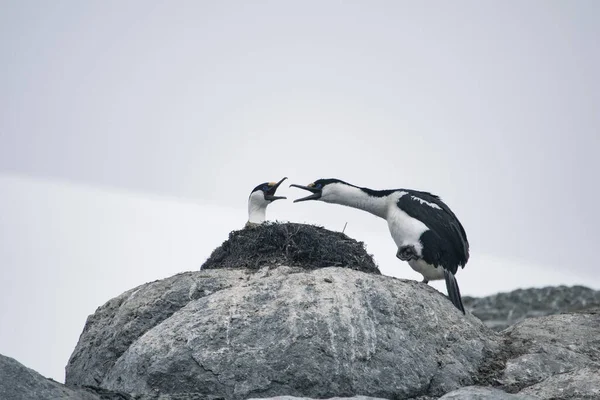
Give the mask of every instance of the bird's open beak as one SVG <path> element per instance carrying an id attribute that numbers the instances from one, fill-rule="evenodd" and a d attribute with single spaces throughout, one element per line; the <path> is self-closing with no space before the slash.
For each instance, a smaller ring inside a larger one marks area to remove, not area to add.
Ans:
<path id="1" fill-rule="evenodd" d="M 309 191 L 314 193 L 310 195 L 305 197 L 294 200 L 294 203 L 303 201 L 312 200 L 317 200 L 321 197 L 322 191 L 322 189 L 318 189 L 314 187 L 314 183 L 311 183 L 310 185 L 304 186 L 293 184 L 289 186 L 291 187 L 295 187 Z"/>
<path id="2" fill-rule="evenodd" d="M 278 200 L 279 199 L 286 199 L 286 197 L 282 196 L 275 196 L 276 191 L 283 181 L 287 179 L 287 177 L 285 177 L 276 183 L 274 182 L 269 183 L 269 189 L 265 192 L 264 196 L 265 200 L 272 201 Z"/>

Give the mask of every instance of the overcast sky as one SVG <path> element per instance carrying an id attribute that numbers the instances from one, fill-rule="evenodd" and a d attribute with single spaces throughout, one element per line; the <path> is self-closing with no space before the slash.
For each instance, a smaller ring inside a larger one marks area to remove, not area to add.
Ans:
<path id="1" fill-rule="evenodd" d="M 520 287 L 579 283 L 600 289 L 596 250 L 599 239 L 600 210 L 597 206 L 600 139 L 600 3 L 593 1 L 414 2 L 388 1 L 276 1 L 248 2 L 66 1 L 0 1 L 0 271 L 3 283 L 0 292 L 0 351 L 59 381 L 87 317 L 95 308 L 130 287 L 198 267 L 229 231 L 244 226 L 248 192 L 259 183 L 289 176 L 289 182 L 305 184 L 320 178 L 334 177 L 376 189 L 407 187 L 439 193 L 463 222 L 471 243 L 472 259 L 457 277 L 463 293 L 479 295 Z M 315 223 L 340 231 L 348 221 L 347 234 L 365 241 L 385 274 L 419 280 L 419 276 L 393 257 L 395 250 L 384 221 L 360 211 L 326 204 L 278 202 L 268 209 L 268 218 Z M 285 186 L 280 192 L 292 199 L 303 194 Z"/>

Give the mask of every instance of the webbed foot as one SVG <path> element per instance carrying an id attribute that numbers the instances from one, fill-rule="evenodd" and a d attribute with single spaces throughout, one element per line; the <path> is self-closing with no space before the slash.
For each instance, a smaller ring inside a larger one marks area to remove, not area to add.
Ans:
<path id="1" fill-rule="evenodd" d="M 403 261 L 409 261 L 418 258 L 417 253 L 414 247 L 412 246 L 403 246 L 399 248 L 397 252 L 396 257 Z"/>

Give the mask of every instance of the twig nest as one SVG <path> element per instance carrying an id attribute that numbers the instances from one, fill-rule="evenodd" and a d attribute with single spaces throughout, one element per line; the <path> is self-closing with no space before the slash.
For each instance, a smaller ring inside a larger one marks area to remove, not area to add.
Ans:
<path id="1" fill-rule="evenodd" d="M 265 266 L 274 266 L 283 265 L 308 269 L 315 269 L 329 267 L 341 267 L 376 274 L 381 274 L 371 255 L 367 253 L 363 242 L 359 242 L 340 232 L 334 232 L 318 226 L 293 223 L 265 223 L 258 225 L 250 225 L 243 229 L 231 232 L 228 239 L 219 247 L 215 249 L 200 269 L 216 269 L 223 268 L 246 269 L 258 269 Z"/>

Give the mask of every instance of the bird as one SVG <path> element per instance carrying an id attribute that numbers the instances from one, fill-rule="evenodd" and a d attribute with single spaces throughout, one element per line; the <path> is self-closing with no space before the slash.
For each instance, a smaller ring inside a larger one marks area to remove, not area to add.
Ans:
<path id="1" fill-rule="evenodd" d="M 456 216 L 438 196 L 427 192 L 408 189 L 375 190 L 351 184 L 338 179 L 319 179 L 305 186 L 293 184 L 289 187 L 295 187 L 309 191 L 311 195 L 294 200 L 294 203 L 313 200 L 342 205 L 363 210 L 386 220 L 391 235 L 398 249 L 396 257 L 403 261 L 407 261 L 411 268 L 423 276 L 423 283 L 427 283 L 431 280 L 445 280 L 449 298 L 456 308 L 465 314 L 459 287 L 455 277 L 459 267 L 464 268 L 469 258 L 469 244 L 465 230 Z"/>
<path id="2" fill-rule="evenodd" d="M 275 196 L 276 191 L 283 181 L 287 179 L 287 177 L 285 177 L 278 182 L 266 182 L 256 186 L 251 192 L 248 199 L 248 220 L 245 227 L 252 227 L 263 223 L 266 219 L 266 209 L 269 204 L 276 200 L 287 198 L 283 196 Z"/>

